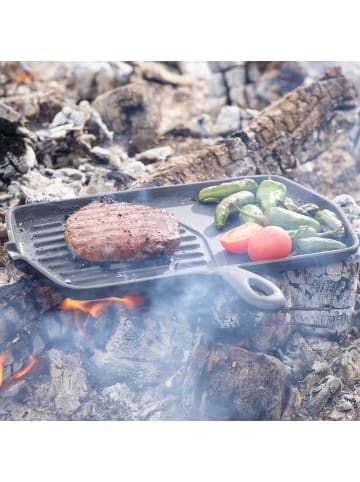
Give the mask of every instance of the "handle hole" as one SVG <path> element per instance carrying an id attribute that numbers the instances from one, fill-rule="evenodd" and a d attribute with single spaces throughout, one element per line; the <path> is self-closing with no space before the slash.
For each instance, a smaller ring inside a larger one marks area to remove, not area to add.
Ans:
<path id="1" fill-rule="evenodd" d="M 254 292 L 260 295 L 264 296 L 268 296 L 273 294 L 274 292 L 273 288 L 258 279 L 250 277 L 248 283 L 249 281 L 249 285 Z"/>

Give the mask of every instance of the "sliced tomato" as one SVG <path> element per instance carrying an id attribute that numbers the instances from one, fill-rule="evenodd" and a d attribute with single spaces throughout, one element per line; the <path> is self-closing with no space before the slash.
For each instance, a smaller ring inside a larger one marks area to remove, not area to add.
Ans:
<path id="1" fill-rule="evenodd" d="M 220 240 L 223 247 L 230 252 L 235 253 L 243 253 L 247 252 L 248 245 L 250 237 L 255 233 L 264 229 L 263 227 L 253 222 L 247 222 L 228 231 L 224 233 Z"/>

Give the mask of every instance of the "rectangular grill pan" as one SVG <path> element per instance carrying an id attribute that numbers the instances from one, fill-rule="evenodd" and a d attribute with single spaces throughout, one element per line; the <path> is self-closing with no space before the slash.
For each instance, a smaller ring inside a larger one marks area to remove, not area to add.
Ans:
<path id="1" fill-rule="evenodd" d="M 178 276 L 210 272 L 219 268 L 239 267 L 261 274 L 309 266 L 316 264 L 326 264 L 344 260 L 357 251 L 359 244 L 358 239 L 350 223 L 339 208 L 324 197 L 286 178 L 275 175 L 271 178 L 285 184 L 287 188 L 287 195 L 300 204 L 311 202 L 335 212 L 345 225 L 346 237 L 344 241 L 346 248 L 330 252 L 298 255 L 276 260 L 254 262 L 250 261 L 246 254 L 232 254 L 225 251 L 219 241 L 223 231 L 219 231 L 213 223 L 215 206 L 202 204 L 197 201 L 197 194 L 202 188 L 223 182 L 236 180 L 242 177 L 162 187 L 148 188 L 73 199 L 20 206 L 8 211 L 6 220 L 9 239 L 6 248 L 19 269 L 41 275 L 62 289 L 65 294 L 80 299 L 108 296 L 114 291 L 119 295 L 144 288 L 144 284 L 151 281 Z M 64 240 L 64 225 L 68 216 L 78 209 L 92 201 L 105 199 L 138 203 L 164 209 L 173 213 L 181 224 L 181 244 L 177 251 L 170 256 L 161 256 L 138 263 L 94 263 L 81 260 L 70 251 Z M 250 176 L 259 183 L 268 176 Z"/>

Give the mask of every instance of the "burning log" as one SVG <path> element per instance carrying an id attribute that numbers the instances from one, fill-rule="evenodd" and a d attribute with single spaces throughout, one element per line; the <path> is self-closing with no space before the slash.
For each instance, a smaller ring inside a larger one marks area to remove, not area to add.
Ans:
<path id="1" fill-rule="evenodd" d="M 153 174 L 130 185 L 131 189 L 141 184 L 156 185 L 191 182 L 235 176 L 250 175 L 257 173 L 266 173 L 267 167 L 273 173 L 285 173 L 295 169 L 297 163 L 304 163 L 312 159 L 329 148 L 334 141 L 348 131 L 355 122 L 354 115 L 356 92 L 354 86 L 342 73 L 340 68 L 334 68 L 309 85 L 301 85 L 283 97 L 277 102 L 267 107 L 242 130 L 233 134 L 231 138 L 222 140 L 216 145 L 195 153 L 178 158 L 159 167 Z"/>
<path id="2" fill-rule="evenodd" d="M 59 291 L 54 288 L 49 286 L 39 285 L 37 281 L 27 276 L 22 276 L 20 279 L 0 285 L 1 300 L 0 301 L 0 351 L 3 344 L 15 336 L 24 326 L 38 318 L 42 314 L 58 304 L 63 299 L 63 295 Z"/>

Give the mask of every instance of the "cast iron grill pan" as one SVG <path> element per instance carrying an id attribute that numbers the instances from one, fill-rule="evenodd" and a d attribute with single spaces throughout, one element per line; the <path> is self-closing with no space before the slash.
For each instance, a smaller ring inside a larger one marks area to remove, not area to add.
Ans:
<path id="1" fill-rule="evenodd" d="M 7 250 L 19 269 L 44 276 L 51 282 L 61 288 L 65 294 L 79 298 L 93 298 L 108 295 L 114 292 L 119 295 L 135 289 L 143 289 L 145 284 L 154 280 L 199 273 L 219 273 L 234 285 L 237 277 L 247 272 L 234 268 L 245 268 L 260 274 L 343 260 L 357 251 L 359 243 L 356 235 L 348 220 L 338 207 L 325 198 L 283 177 L 273 175 L 273 179 L 283 182 L 287 187 L 288 195 L 294 200 L 302 203 L 313 202 L 324 208 L 333 210 L 342 221 L 346 229 L 345 248 L 332 252 L 301 255 L 276 260 L 253 262 L 246 255 L 228 253 L 222 247 L 219 241 L 223 231 L 219 231 L 214 225 L 214 205 L 201 204 L 197 200 L 197 193 L 204 187 L 242 178 L 225 179 L 206 182 L 151 188 L 52 202 L 27 205 L 14 208 L 8 212 L 6 220 L 9 238 Z M 157 256 L 138 263 L 97 263 L 85 261 L 76 256 L 67 246 L 64 239 L 64 227 L 67 217 L 75 211 L 94 200 L 132 202 L 152 206 L 172 212 L 181 223 L 181 243 L 176 252 L 169 256 Z M 255 296 L 252 288 L 257 287 L 268 295 L 273 295 L 277 288 L 265 279 L 254 274 L 252 279 L 246 279 L 245 294 L 251 297 Z M 259 183 L 267 176 L 251 176 Z M 244 284 L 241 285 L 241 291 L 244 298 Z M 225 229 L 232 228 L 231 222 Z M 271 300 L 271 296 L 262 296 Z"/>

